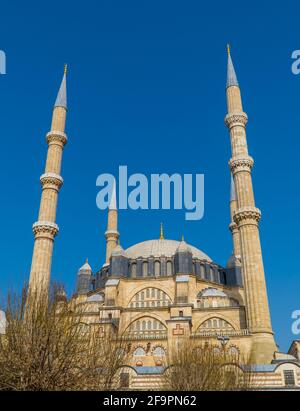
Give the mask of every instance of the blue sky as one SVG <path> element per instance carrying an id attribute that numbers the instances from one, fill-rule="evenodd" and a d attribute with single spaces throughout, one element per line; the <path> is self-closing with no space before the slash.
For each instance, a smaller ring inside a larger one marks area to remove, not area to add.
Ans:
<path id="1" fill-rule="evenodd" d="M 128 165 L 128 173 L 205 173 L 205 217 L 195 222 L 185 221 L 183 211 L 121 211 L 119 219 L 122 247 L 127 247 L 137 242 L 158 237 L 160 220 L 164 222 L 166 238 L 179 239 L 183 233 L 187 241 L 201 249 L 218 263 L 225 264 L 232 248 L 229 229 L 229 169 L 230 147 L 228 134 L 223 121 L 226 110 L 225 90 L 226 64 L 226 43 L 231 42 L 233 57 L 249 122 L 247 129 L 249 151 L 255 160 L 253 179 L 257 205 L 262 211 L 261 236 L 273 326 L 281 349 L 287 349 L 291 340 L 291 312 L 299 308 L 300 269 L 298 264 L 300 223 L 299 219 L 300 77 L 291 73 L 292 50 L 300 49 L 299 22 L 300 5 L 295 2 L 285 2 L 285 8 L 275 2 L 252 1 L 248 8 L 235 1 L 206 3 L 195 1 L 105 1 L 61 2 L 54 0 L 50 2 L 5 3 L 1 5 L 0 28 L 0 47 L 7 55 L 7 74 L 0 76 L 1 200 L 1 262 L 0 291 L 3 296 L 8 289 L 20 287 L 29 275 L 33 242 L 31 227 L 37 216 L 40 196 L 39 177 L 43 172 L 46 154 L 45 133 L 49 131 L 52 110 L 65 62 L 69 63 L 67 132 L 69 140 L 64 152 L 62 173 L 65 183 L 59 195 L 58 222 L 61 231 L 55 242 L 52 278 L 66 284 L 69 294 L 74 290 L 77 270 L 88 256 L 94 271 L 104 264 L 106 213 L 96 208 L 96 177 L 103 172 L 116 173 L 119 165 Z"/>

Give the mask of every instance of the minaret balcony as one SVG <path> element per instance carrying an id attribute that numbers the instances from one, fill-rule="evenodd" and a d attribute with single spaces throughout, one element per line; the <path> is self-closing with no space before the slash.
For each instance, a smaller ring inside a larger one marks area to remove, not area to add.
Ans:
<path id="1" fill-rule="evenodd" d="M 53 173 L 45 173 L 41 175 L 40 180 L 41 184 L 43 188 L 44 189 L 48 188 L 53 189 L 57 191 L 60 189 L 63 184 L 63 179 L 59 174 Z"/>
<path id="2" fill-rule="evenodd" d="M 61 146 L 62 148 L 67 142 L 67 136 L 64 132 L 60 131 L 51 131 L 46 134 L 46 140 L 48 145 L 53 144 L 57 144 Z"/>
<path id="3" fill-rule="evenodd" d="M 40 237 L 44 237 L 52 239 L 56 236 L 59 231 L 59 228 L 57 224 L 52 222 L 46 221 L 38 221 L 33 224 L 32 228 L 35 236 L 35 238 Z"/>
<path id="4" fill-rule="evenodd" d="M 243 225 L 258 225 L 259 222 L 261 218 L 261 213 L 259 209 L 255 207 L 250 206 L 248 207 L 244 207 L 240 208 L 234 213 L 233 217 L 234 221 L 239 227 Z"/>
<path id="5" fill-rule="evenodd" d="M 224 120 L 227 127 L 230 129 L 235 126 L 240 126 L 245 127 L 248 121 L 248 117 L 246 113 L 244 112 L 234 112 L 226 115 Z"/>
<path id="6" fill-rule="evenodd" d="M 245 171 L 250 173 L 253 167 L 254 163 L 254 161 L 252 157 L 250 156 L 245 156 L 241 157 L 235 157 L 229 160 L 229 166 L 233 175 L 237 173 L 238 172 Z"/>

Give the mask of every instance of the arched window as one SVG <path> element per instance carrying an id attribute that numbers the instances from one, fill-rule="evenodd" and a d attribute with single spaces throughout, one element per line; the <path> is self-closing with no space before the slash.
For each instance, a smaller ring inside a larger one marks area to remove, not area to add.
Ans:
<path id="1" fill-rule="evenodd" d="M 164 324 L 158 320 L 148 316 L 149 317 L 144 317 L 141 319 L 137 320 L 130 324 L 131 325 L 127 328 L 126 333 L 134 333 L 132 334 L 138 333 L 147 334 L 149 333 L 151 335 L 161 331 L 166 331 L 166 328 Z"/>
<path id="2" fill-rule="evenodd" d="M 134 351 L 133 355 L 136 356 L 145 356 L 146 354 L 145 350 L 141 347 L 139 347 Z"/>
<path id="3" fill-rule="evenodd" d="M 143 271 L 143 275 L 145 278 L 148 274 L 148 264 L 147 262 L 143 262 L 143 267 L 142 265 Z"/>
<path id="4" fill-rule="evenodd" d="M 117 347 L 116 354 L 118 358 L 124 358 L 126 354 L 126 350 L 123 348 L 119 347 L 118 349 Z"/>
<path id="5" fill-rule="evenodd" d="M 157 347 L 153 350 L 153 356 L 162 357 L 166 356 L 165 351 L 162 347 L 159 346 Z"/>
<path id="6" fill-rule="evenodd" d="M 132 263 L 131 268 L 131 275 L 132 277 L 136 277 L 136 263 Z"/>
<path id="7" fill-rule="evenodd" d="M 155 276 L 160 276 L 160 263 L 159 261 L 155 261 Z"/>
<path id="8" fill-rule="evenodd" d="M 203 331 L 218 330 L 224 330 L 233 329 L 233 327 L 226 321 L 222 319 L 215 317 L 214 317 L 202 323 L 199 327 L 199 331 Z"/>
<path id="9" fill-rule="evenodd" d="M 167 276 L 169 276 L 173 275 L 172 262 L 173 261 L 167 261 Z"/>
<path id="10" fill-rule="evenodd" d="M 168 307 L 168 306 L 171 302 L 170 298 L 169 297 L 165 292 L 156 288 L 146 288 L 134 295 L 130 302 L 129 303 L 129 307 L 132 308 L 155 307 Z"/>
<path id="11" fill-rule="evenodd" d="M 239 354 L 239 350 L 234 346 L 231 346 L 230 348 L 229 346 L 228 353 L 233 356 L 237 356 Z"/>

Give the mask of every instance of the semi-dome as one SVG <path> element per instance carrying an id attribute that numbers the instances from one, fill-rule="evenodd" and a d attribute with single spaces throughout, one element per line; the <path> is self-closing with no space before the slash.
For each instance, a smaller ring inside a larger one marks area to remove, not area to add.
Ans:
<path id="1" fill-rule="evenodd" d="M 208 287 L 199 292 L 198 297 L 227 297 L 227 294 L 226 294 L 221 290 L 211 287 Z"/>
<path id="2" fill-rule="evenodd" d="M 170 257 L 174 256 L 177 250 L 181 243 L 180 241 L 163 239 L 157 239 L 153 240 L 150 240 L 138 243 L 128 248 L 126 251 L 127 257 L 135 259 L 139 257 L 148 258 L 152 256 L 157 257 L 165 256 Z M 206 260 L 210 262 L 212 261 L 210 257 L 200 250 L 193 246 L 187 244 L 193 256 L 193 258 L 197 258 L 201 260 Z"/>

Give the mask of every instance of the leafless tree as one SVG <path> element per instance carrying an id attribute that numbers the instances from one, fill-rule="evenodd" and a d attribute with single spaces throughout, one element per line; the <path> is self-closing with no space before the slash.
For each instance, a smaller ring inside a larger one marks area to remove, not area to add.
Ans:
<path id="1" fill-rule="evenodd" d="M 7 299 L 6 310 L 6 327 L 5 334 L 0 337 L 0 390 L 104 390 L 115 389 L 118 385 L 118 370 L 126 361 L 127 351 L 123 339 L 116 339 L 112 333 L 99 334 L 99 326 L 89 324 L 86 320 L 85 309 L 68 304 L 59 287 L 53 286 L 51 292 L 28 293 L 25 286 L 21 295 L 10 294 Z"/>
<path id="2" fill-rule="evenodd" d="M 172 348 L 167 361 L 169 365 L 164 373 L 163 386 L 165 389 L 177 391 L 210 391 L 251 390 L 251 373 L 245 373 L 242 367 L 245 362 L 239 354 L 230 354 L 225 348 L 221 350 L 214 345 L 207 343 L 199 343 L 194 340 L 184 340 L 179 344 Z"/>

